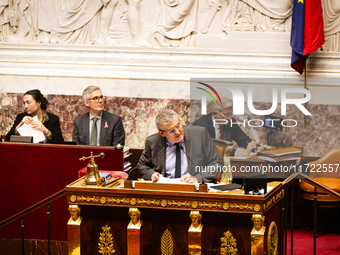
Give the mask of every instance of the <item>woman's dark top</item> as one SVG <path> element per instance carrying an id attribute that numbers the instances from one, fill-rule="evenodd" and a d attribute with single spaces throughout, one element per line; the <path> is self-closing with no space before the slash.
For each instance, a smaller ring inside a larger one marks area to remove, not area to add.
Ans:
<path id="1" fill-rule="evenodd" d="M 51 137 L 47 137 L 47 143 L 59 142 L 63 142 L 64 141 L 60 127 L 60 124 L 59 117 L 51 113 L 48 113 L 43 110 L 43 124 L 51 133 Z M 20 113 L 22 114 L 18 114 L 11 129 L 6 135 L 6 141 L 9 141 L 11 135 L 16 135 L 16 128 L 25 116 L 32 116 L 26 113 Z"/>

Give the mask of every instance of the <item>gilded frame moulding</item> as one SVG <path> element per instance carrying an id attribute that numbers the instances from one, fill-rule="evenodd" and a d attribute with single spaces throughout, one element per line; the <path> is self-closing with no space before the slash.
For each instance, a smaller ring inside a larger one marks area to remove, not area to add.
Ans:
<path id="1" fill-rule="evenodd" d="M 261 206 L 258 204 L 248 204 L 226 203 L 214 202 L 216 203 L 209 202 L 187 201 L 166 200 L 166 199 L 159 200 L 155 199 L 131 198 L 117 198 L 109 197 L 101 196 L 103 197 L 89 196 L 82 196 L 70 195 L 70 202 L 74 203 L 76 202 L 85 203 L 83 202 L 99 204 L 97 203 L 106 204 L 110 204 L 140 206 L 151 206 L 164 208 L 167 207 L 176 207 L 180 208 L 182 207 L 186 208 L 199 209 L 214 209 L 228 211 L 241 211 L 245 210 L 258 212 L 261 211 Z M 270 199 L 267 203 L 271 201 Z"/>
<path id="2" fill-rule="evenodd" d="M 267 210 L 272 206 L 278 201 L 285 196 L 285 192 L 283 188 L 280 192 L 279 192 L 269 200 L 265 203 L 263 205 L 263 209 L 266 210 Z"/>

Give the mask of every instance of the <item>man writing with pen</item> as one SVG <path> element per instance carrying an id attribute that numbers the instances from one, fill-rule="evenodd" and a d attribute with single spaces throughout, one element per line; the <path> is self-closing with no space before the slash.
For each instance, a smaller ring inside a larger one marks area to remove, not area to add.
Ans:
<path id="1" fill-rule="evenodd" d="M 145 148 L 141 156 L 137 167 L 142 177 L 146 180 L 158 181 L 160 177 L 177 178 L 181 181 L 190 183 L 207 182 L 212 182 L 217 174 L 216 169 L 223 167 L 223 165 L 216 148 L 206 128 L 195 126 L 186 126 L 182 125 L 176 112 L 167 109 L 160 112 L 156 117 L 155 121 L 159 132 L 146 138 L 145 144 Z"/>
<path id="2" fill-rule="evenodd" d="M 235 141 L 239 147 L 245 148 L 243 149 L 233 149 L 230 155 L 233 156 L 247 156 L 254 152 L 258 152 L 268 150 L 272 148 L 267 145 L 262 145 L 253 140 L 246 135 L 238 125 L 236 120 L 232 116 L 233 109 L 232 100 L 224 99 L 221 106 L 215 106 L 213 110 L 210 114 L 202 116 L 192 124 L 201 126 L 206 127 L 211 137 L 214 138 L 229 141 Z"/>

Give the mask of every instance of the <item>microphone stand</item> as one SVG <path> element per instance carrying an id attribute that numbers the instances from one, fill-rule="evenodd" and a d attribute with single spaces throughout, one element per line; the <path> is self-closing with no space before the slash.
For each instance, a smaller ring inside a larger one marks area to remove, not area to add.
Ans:
<path id="1" fill-rule="evenodd" d="M 130 175 L 137 167 L 137 166 L 133 168 L 129 171 L 127 180 L 124 181 L 124 188 L 130 188 L 131 190 L 132 186 L 132 180 L 130 179 Z"/>
<path id="2" fill-rule="evenodd" d="M 208 192 L 208 185 L 205 183 L 204 178 L 201 172 L 201 170 L 199 173 L 202 179 L 202 181 L 199 185 L 199 192 Z M 196 166 L 191 159 L 187 154 L 184 149 L 183 146 L 180 146 L 180 148 L 184 153 L 192 164 L 192 165 L 196 167 Z M 189 169 L 189 175 L 190 173 L 190 167 Z"/>
<path id="3" fill-rule="evenodd" d="M 129 171 L 127 180 L 124 181 L 124 188 L 128 188 L 132 189 L 132 182 L 130 178 L 130 174 L 137 168 L 137 166 L 133 168 Z M 167 143 L 156 155 L 155 157 L 157 157 L 162 151 L 168 147 Z"/>

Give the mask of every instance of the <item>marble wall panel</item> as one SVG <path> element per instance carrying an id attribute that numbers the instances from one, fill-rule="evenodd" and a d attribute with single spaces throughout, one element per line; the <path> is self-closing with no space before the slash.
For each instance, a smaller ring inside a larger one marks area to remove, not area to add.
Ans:
<path id="1" fill-rule="evenodd" d="M 106 97 L 105 104 L 105 109 L 110 112 L 118 115 L 122 117 L 126 135 L 126 145 L 132 148 L 143 148 L 145 139 L 147 136 L 157 132 L 154 120 L 159 111 L 166 108 L 175 110 L 181 117 L 182 123 L 189 124 L 200 117 L 200 106 L 198 102 L 185 99 L 168 99 L 125 97 Z M 303 155 L 308 156 L 321 156 L 326 153 L 329 149 L 339 146 L 340 134 L 338 130 L 340 127 L 340 105 L 329 105 L 309 104 L 308 109 L 312 115 L 307 118 L 307 127 L 304 126 L 304 116 L 298 108 L 292 105 L 288 105 L 286 119 L 294 119 L 298 122 L 296 127 L 286 127 L 283 131 L 271 133 L 270 138 L 271 145 L 276 145 L 280 143 L 282 139 L 286 146 L 292 145 L 303 147 Z M 47 110 L 59 116 L 63 135 L 66 141 L 72 141 L 73 121 L 75 117 L 88 111 L 82 101 L 81 96 L 63 95 L 53 95 L 51 94 L 46 96 L 50 104 Z M 0 119 L 0 133 L 4 133 L 8 132 L 17 114 L 24 111 L 22 102 L 23 94 L 15 93 L 0 93 L 1 102 L 0 107 L 1 114 Z M 247 124 L 248 120 L 255 119 L 263 119 L 263 117 L 252 114 L 246 111 L 246 115 L 236 118 L 238 122 L 246 121 L 246 126 L 239 125 L 252 139 L 267 145 L 267 133 L 270 131 L 264 127 L 251 127 Z M 260 110 L 269 109 L 272 104 L 266 103 L 254 103 L 254 107 Z M 274 114 L 280 115 L 280 106 L 279 104 Z M 212 105 L 208 105 L 208 113 Z M 257 125 L 254 121 L 251 125 Z"/>

